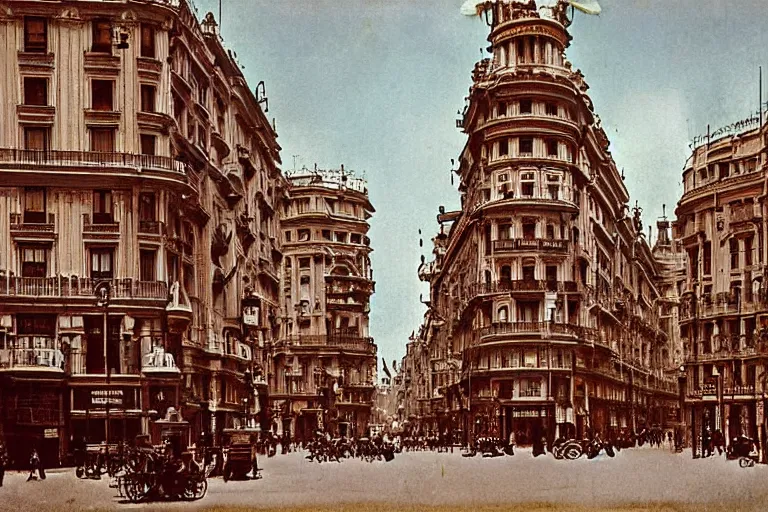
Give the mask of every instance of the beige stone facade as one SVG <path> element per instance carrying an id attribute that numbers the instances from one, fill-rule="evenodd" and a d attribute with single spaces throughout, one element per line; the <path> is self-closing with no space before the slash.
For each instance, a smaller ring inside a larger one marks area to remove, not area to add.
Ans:
<path id="1" fill-rule="evenodd" d="M 489 10 L 491 57 L 476 64 L 466 109 L 457 124 L 469 135 L 457 168 L 462 210 L 440 213 L 432 260 L 423 262 L 418 275 L 430 284 L 429 311 L 403 362 L 404 419 L 416 430 L 456 431 L 465 442 L 478 435 L 508 436 L 515 431 L 519 444 L 560 435 L 583 436 L 591 429 L 610 435 L 653 426 L 670 427 L 676 418 L 677 382 L 668 377 L 675 358 L 668 335 L 660 327 L 660 269 L 643 232 L 639 209 L 629 209 L 629 194 L 608 150 L 608 140 L 592 105 L 583 76 L 563 55 L 571 39 L 563 12 L 538 11 L 530 4 L 498 2 Z"/>
<path id="2" fill-rule="evenodd" d="M 155 441 L 174 435 L 185 448 L 200 434 L 259 420 L 268 426 L 267 375 L 269 361 L 266 347 L 278 337 L 280 241 L 277 210 L 288 186 L 279 169 L 279 144 L 258 100 L 246 83 L 238 65 L 223 46 L 211 15 L 200 24 L 184 0 L 128 2 L 0 1 L 0 38 L 6 43 L 0 61 L 0 391 L 2 436 L 16 460 L 26 460 L 31 445 L 37 445 L 49 465 L 67 456 L 72 437 L 132 441 L 136 434 L 149 433 Z M 253 377 L 252 387 L 243 381 L 248 369 Z"/>
<path id="3" fill-rule="evenodd" d="M 766 349 L 768 318 L 765 289 L 766 233 L 765 217 L 766 131 L 764 127 L 706 142 L 695 149 L 686 163 L 683 173 L 684 193 L 676 208 L 675 236 L 685 252 L 685 276 L 680 282 L 680 333 L 685 349 L 685 416 L 689 433 L 694 441 L 695 453 L 701 454 L 701 440 L 719 429 L 728 441 L 742 434 L 764 442 L 766 438 L 764 408 L 765 384 L 768 356 Z"/>
<path id="4" fill-rule="evenodd" d="M 376 347 L 369 333 L 370 296 L 375 290 L 369 255 L 371 251 L 368 220 L 375 211 L 369 200 L 365 181 L 344 170 L 343 165 L 340 170 L 299 170 L 288 177 L 290 201 L 281 213 L 284 258 L 282 264 L 281 336 L 274 348 L 273 368 L 270 379 L 270 393 L 278 432 L 290 432 L 297 440 L 309 440 L 319 427 L 339 435 L 365 436 L 374 400 L 376 372 Z"/>

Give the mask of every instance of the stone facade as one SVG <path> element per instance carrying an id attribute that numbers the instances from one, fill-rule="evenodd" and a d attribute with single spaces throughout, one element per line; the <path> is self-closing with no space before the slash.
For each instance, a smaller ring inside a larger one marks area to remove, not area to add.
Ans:
<path id="1" fill-rule="evenodd" d="M 701 440 L 717 430 L 723 433 L 727 442 L 741 434 L 759 440 L 761 447 L 766 440 L 764 406 L 766 371 L 768 367 L 768 305 L 765 292 L 766 230 L 765 222 L 766 130 L 763 126 L 739 134 L 708 141 L 695 149 L 686 163 L 683 173 L 684 193 L 676 208 L 675 236 L 683 249 L 685 272 L 679 282 L 680 296 L 680 333 L 685 349 L 684 385 L 685 415 L 689 434 L 694 441 L 694 454 L 701 454 Z"/>
<path id="2" fill-rule="evenodd" d="M 271 372 L 270 385 L 276 428 L 280 432 L 289 432 L 298 440 L 310 440 L 319 427 L 334 434 L 365 436 L 374 400 L 376 376 L 376 346 L 369 334 L 370 297 L 375 290 L 369 255 L 371 251 L 368 220 L 374 211 L 369 199 L 365 181 L 344 169 L 339 170 L 301 169 L 288 177 L 290 201 L 280 213 L 284 253 L 282 268 L 281 336 L 274 348 L 274 366 Z"/>
<path id="3" fill-rule="evenodd" d="M 608 149 L 609 142 L 593 107 L 583 75 L 566 60 L 564 52 L 570 41 L 564 12 L 537 11 L 533 3 L 493 3 L 488 12 L 492 57 L 476 64 L 466 107 L 457 125 L 469 136 L 457 168 L 462 209 L 437 215 L 440 231 L 433 240 L 433 259 L 422 263 L 418 275 L 431 286 L 425 322 L 409 344 L 400 375 L 405 419 L 414 430 L 453 430 L 465 442 L 480 434 L 507 437 L 514 431 L 520 444 L 560 435 L 583 436 L 591 429 L 609 436 L 653 426 L 670 427 L 677 418 L 677 382 L 668 376 L 675 363 L 670 337 L 661 327 L 660 267 L 644 234 L 639 208 L 629 209 L 629 195 Z"/>
<path id="4" fill-rule="evenodd" d="M 276 210 L 285 197 L 287 183 L 281 173 L 277 136 L 231 55 L 223 46 L 211 14 L 200 24 L 185 1 L 127 2 L 0 2 L 0 38 L 6 42 L 0 62 L 0 391 L 2 435 L 15 460 L 26 460 L 31 446 L 36 444 L 49 465 L 66 457 L 72 437 L 84 437 L 90 442 L 132 440 L 137 433 L 149 433 L 155 443 L 170 435 L 186 448 L 203 432 L 217 432 L 255 418 L 268 425 L 267 376 L 269 360 L 265 347 L 278 336 L 279 266 L 282 257 Z"/>

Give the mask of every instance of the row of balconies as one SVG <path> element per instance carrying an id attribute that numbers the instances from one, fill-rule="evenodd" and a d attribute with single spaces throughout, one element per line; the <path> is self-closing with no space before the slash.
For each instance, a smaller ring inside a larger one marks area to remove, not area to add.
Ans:
<path id="1" fill-rule="evenodd" d="M 471 299 L 481 295 L 500 293 L 517 292 L 543 292 L 586 293 L 586 287 L 581 283 L 572 281 L 539 280 L 529 279 L 522 280 L 502 280 L 494 282 L 482 283 L 476 283 L 470 286 L 469 293 L 469 298 Z"/>
<path id="2" fill-rule="evenodd" d="M 493 253 L 512 252 L 531 252 L 554 253 L 568 253 L 570 245 L 568 239 L 533 239 L 516 238 L 512 239 L 501 239 L 493 241 Z"/>
<path id="3" fill-rule="evenodd" d="M 127 171 L 135 174 L 158 171 L 171 173 L 186 183 L 187 164 L 171 157 L 152 155 L 115 152 L 45 150 L 32 150 L 12 148 L 0 148 L 0 169 L 27 170 L 43 171 L 48 170 L 57 171 L 63 168 L 72 169 L 76 172 L 96 172 L 100 175 L 108 174 L 111 169 L 121 174 Z"/>
<path id="4" fill-rule="evenodd" d="M 24 371 L 47 372 L 76 376 L 81 375 L 103 375 L 103 368 L 96 373 L 88 373 L 86 351 L 74 351 L 64 354 L 58 342 L 51 341 L 48 345 L 54 348 L 8 348 L 0 349 L 0 371 Z M 172 354 L 162 351 L 157 351 L 143 355 L 141 364 L 127 365 L 121 375 L 129 375 L 169 373 L 180 373 Z"/>
<path id="5" fill-rule="evenodd" d="M 298 347 L 314 347 L 321 348 L 325 347 L 346 350 L 362 352 L 369 354 L 376 354 L 376 346 L 371 337 L 348 336 L 306 335 L 298 335 L 289 337 L 279 341 L 279 345 Z"/>
<path id="6" fill-rule="evenodd" d="M 166 282 L 160 281 L 141 281 L 130 278 L 118 279 L 103 279 L 73 276 L 69 277 L 59 275 L 54 277 L 22 277 L 11 275 L 14 273 L 0 271 L 0 296 L 37 297 L 69 297 L 73 298 L 78 297 L 94 299 L 96 285 L 105 281 L 109 282 L 111 286 L 110 298 L 115 299 L 133 299 L 168 300 L 168 286 Z"/>

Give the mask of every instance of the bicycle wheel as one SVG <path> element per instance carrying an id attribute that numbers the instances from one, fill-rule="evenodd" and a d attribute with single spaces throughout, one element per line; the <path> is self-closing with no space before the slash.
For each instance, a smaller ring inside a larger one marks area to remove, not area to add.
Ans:
<path id="1" fill-rule="evenodd" d="M 583 450 L 578 443 L 570 443 L 564 447 L 562 453 L 564 458 L 568 460 L 573 460 L 577 459 L 582 456 Z"/>

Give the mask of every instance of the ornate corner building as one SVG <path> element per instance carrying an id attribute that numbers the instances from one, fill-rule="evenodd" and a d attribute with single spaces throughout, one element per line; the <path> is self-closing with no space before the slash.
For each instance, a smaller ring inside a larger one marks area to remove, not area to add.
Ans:
<path id="1" fill-rule="evenodd" d="M 223 46 L 211 14 L 201 24 L 184 0 L 103 2 L 0 1 L 0 39 L 6 42 L 0 62 L 0 399 L 0 433 L 14 460 L 25 460 L 34 444 L 50 465 L 66 457 L 71 439 L 84 437 L 89 442 L 132 440 L 137 433 L 149 433 L 155 442 L 170 435 L 187 446 L 202 432 L 216 432 L 257 418 L 268 427 L 267 371 L 270 366 L 267 347 L 278 336 L 279 270 L 282 257 L 277 208 L 285 200 L 287 183 L 280 172 L 277 136 L 231 54 Z"/>
<path id="2" fill-rule="evenodd" d="M 270 395 L 279 433 L 288 432 L 296 439 L 310 440 L 319 427 L 337 435 L 365 436 L 375 397 L 377 348 L 369 334 L 369 303 L 374 287 L 370 258 L 369 219 L 374 211 L 369 199 L 365 181 L 344 169 L 339 170 L 300 169 L 288 177 L 289 201 L 280 213 L 284 255 L 282 266 L 281 336 L 274 348 L 270 385 Z"/>
<path id="3" fill-rule="evenodd" d="M 536 9 L 536 4 L 502 1 L 490 4 L 486 17 L 493 56 L 476 64 L 466 108 L 457 124 L 469 136 L 456 171 L 460 179 L 461 210 L 438 214 L 440 232 L 434 239 L 434 259 L 421 265 L 418 276 L 430 284 L 430 298 L 423 325 L 410 342 L 398 376 L 403 404 L 402 418 L 414 428 L 462 432 L 465 440 L 477 435 L 507 436 L 514 431 L 520 444 L 560 435 L 583 436 L 591 429 L 607 434 L 657 425 L 667 427 L 678 422 L 678 383 L 670 378 L 677 352 L 660 322 L 662 270 L 643 233 L 639 207 L 630 212 L 629 195 L 608 149 L 609 142 L 591 103 L 583 75 L 566 60 L 564 52 L 569 44 L 568 20 L 562 10 Z"/>
<path id="4" fill-rule="evenodd" d="M 684 192 L 676 209 L 675 235 L 684 250 L 686 271 L 680 282 L 680 335 L 684 342 L 685 362 L 683 378 L 686 419 L 693 440 L 694 454 L 701 453 L 701 439 L 720 429 L 728 442 L 741 434 L 759 440 L 762 447 L 766 439 L 764 406 L 768 356 L 768 323 L 765 276 L 766 248 L 765 189 L 767 133 L 764 125 L 735 135 L 709 140 L 694 149 L 683 170 Z M 760 461 L 767 460 L 763 449 Z"/>

